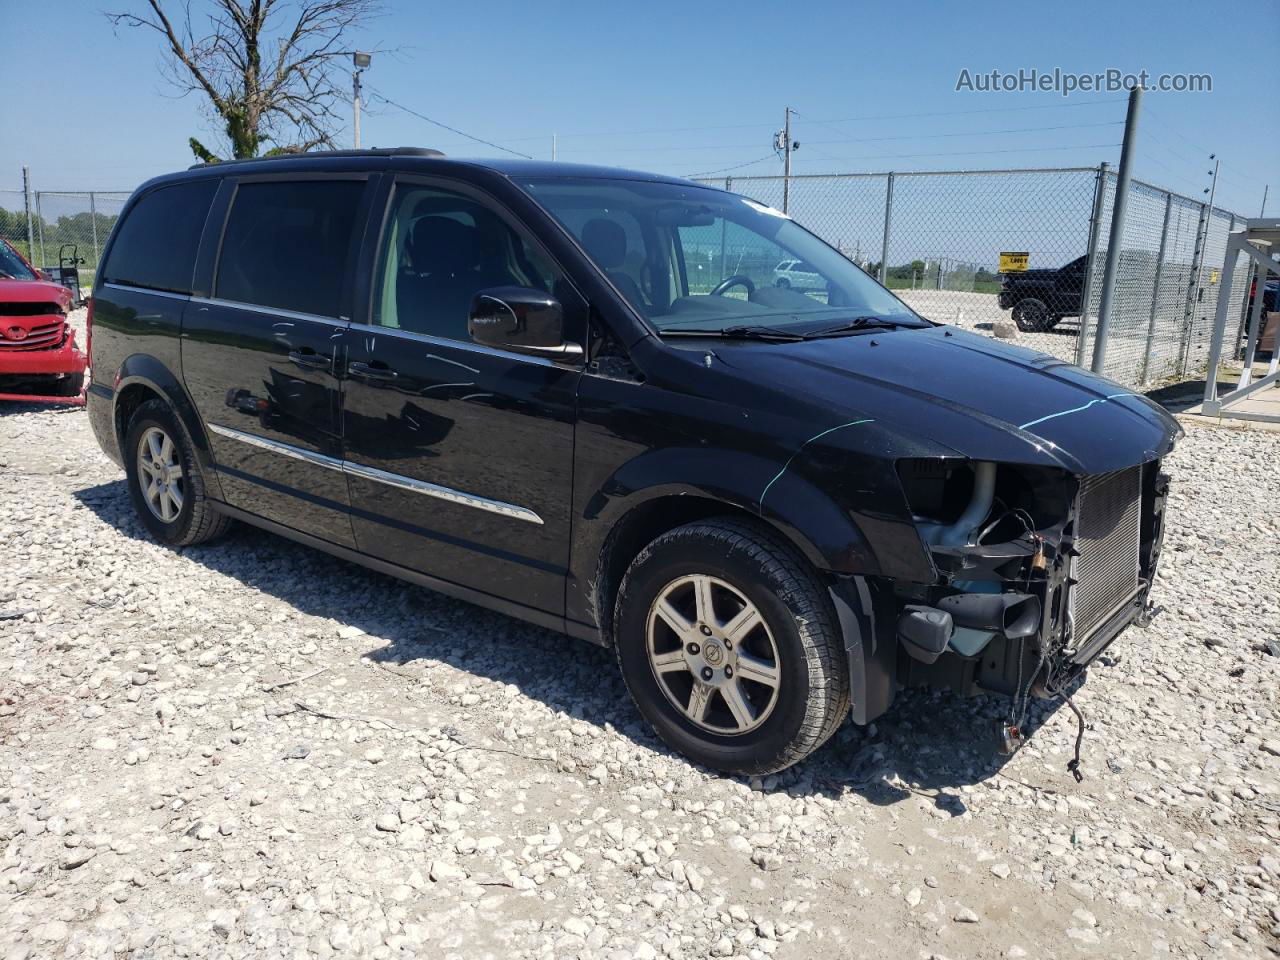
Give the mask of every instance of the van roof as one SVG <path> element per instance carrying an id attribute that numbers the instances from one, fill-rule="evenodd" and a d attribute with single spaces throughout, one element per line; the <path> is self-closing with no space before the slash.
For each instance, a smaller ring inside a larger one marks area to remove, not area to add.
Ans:
<path id="1" fill-rule="evenodd" d="M 632 180 L 689 185 L 691 181 L 675 177 L 606 166 L 522 159 L 453 158 L 433 149 L 420 147 L 395 147 L 354 150 L 321 151 L 197 164 L 182 172 L 163 175 L 144 184 L 182 181 L 206 175 L 277 173 L 287 170 L 298 172 L 335 172 L 390 168 L 447 173 L 461 168 L 487 170 L 509 178 L 579 178 Z"/>

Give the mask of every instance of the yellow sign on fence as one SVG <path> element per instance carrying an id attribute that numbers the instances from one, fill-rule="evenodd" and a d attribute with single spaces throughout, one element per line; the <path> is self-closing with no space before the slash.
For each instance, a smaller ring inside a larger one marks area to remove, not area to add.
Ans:
<path id="1" fill-rule="evenodd" d="M 1000 252 L 999 257 L 999 272 L 1020 272 L 1028 269 L 1029 257 L 1029 252 Z"/>

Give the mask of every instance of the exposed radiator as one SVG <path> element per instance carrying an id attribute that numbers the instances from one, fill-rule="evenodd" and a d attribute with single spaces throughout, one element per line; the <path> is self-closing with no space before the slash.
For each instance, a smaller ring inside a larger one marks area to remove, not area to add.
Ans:
<path id="1" fill-rule="evenodd" d="M 1139 554 L 1141 527 L 1141 485 L 1142 469 L 1141 465 L 1108 474 L 1083 478 L 1078 497 L 1076 547 L 1073 577 L 1076 583 L 1070 595 L 1075 644 L 1081 644 L 1114 613 L 1134 596 L 1139 587 Z"/>

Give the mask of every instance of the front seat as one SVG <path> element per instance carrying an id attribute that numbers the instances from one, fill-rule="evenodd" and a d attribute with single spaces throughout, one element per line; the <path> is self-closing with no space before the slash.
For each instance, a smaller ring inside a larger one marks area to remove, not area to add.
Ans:
<path id="1" fill-rule="evenodd" d="M 397 284 L 397 313 L 401 329 L 462 340 L 468 339 L 467 322 L 473 296 L 483 285 L 478 270 L 479 246 L 476 228 L 449 217 L 425 215 L 414 223 L 406 247 L 414 272 L 400 274 Z"/>
<path id="2" fill-rule="evenodd" d="M 625 262 L 628 250 L 625 229 L 615 221 L 596 217 L 585 224 L 582 234 L 582 242 L 588 253 L 604 271 L 610 281 L 635 308 L 643 312 L 648 305 L 635 280 L 621 269 Z"/>

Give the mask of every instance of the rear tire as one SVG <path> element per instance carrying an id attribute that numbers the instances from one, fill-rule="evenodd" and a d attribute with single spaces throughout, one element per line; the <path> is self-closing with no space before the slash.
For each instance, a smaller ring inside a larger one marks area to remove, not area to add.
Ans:
<path id="1" fill-rule="evenodd" d="M 1012 318 L 1020 331 L 1027 332 L 1044 332 L 1050 329 L 1056 324 L 1057 320 L 1043 301 L 1033 298 L 1024 298 L 1014 305 L 1012 312 Z"/>
<path id="2" fill-rule="evenodd" d="M 809 756 L 833 734 L 849 711 L 849 685 L 843 645 L 828 591 L 801 555 L 763 524 L 725 518 L 687 524 L 658 537 L 635 558 L 622 581 L 614 617 L 615 647 L 620 669 L 637 706 L 665 744 L 707 767 L 733 774 L 760 775 L 779 771 Z"/>
<path id="3" fill-rule="evenodd" d="M 156 540 L 171 546 L 186 546 L 206 542 L 223 534 L 230 524 L 230 518 L 216 511 L 207 496 L 204 479 L 185 428 L 170 406 L 156 398 L 141 404 L 130 421 L 122 450 L 130 499 L 142 523 Z"/>

